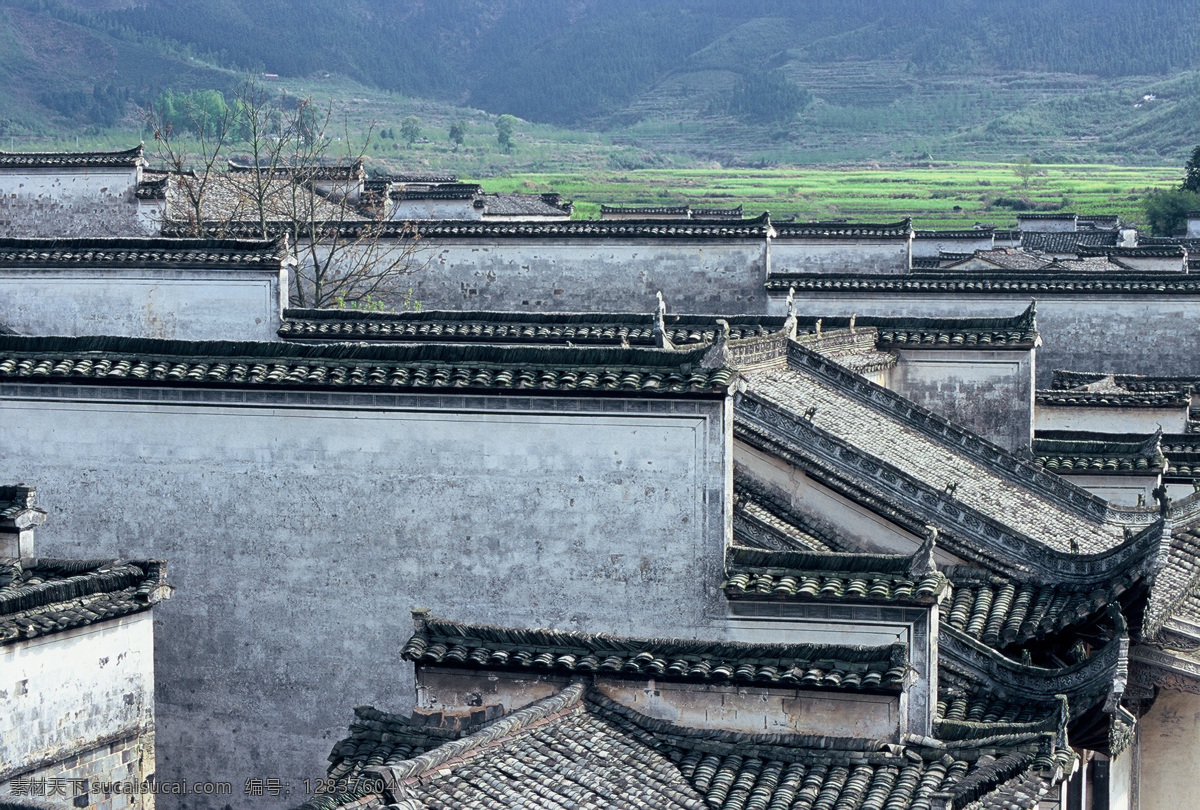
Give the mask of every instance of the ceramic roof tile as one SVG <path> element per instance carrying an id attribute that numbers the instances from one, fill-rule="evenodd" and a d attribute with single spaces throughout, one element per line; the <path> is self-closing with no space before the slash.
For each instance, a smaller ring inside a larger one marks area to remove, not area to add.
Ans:
<path id="1" fill-rule="evenodd" d="M 280 387 L 372 390 L 381 392 L 414 389 L 467 389 L 673 395 L 723 392 L 734 382 L 736 372 L 727 368 L 701 368 L 705 348 L 678 351 L 614 347 L 590 348 L 465 345 L 410 345 L 319 344 L 172 341 L 132 338 L 35 338 L 0 335 L 0 379 L 85 384 L 134 384 L 227 387 Z"/>
<path id="2" fill-rule="evenodd" d="M 1160 441 L 1160 434 L 1115 434 L 1078 431 L 1038 431 L 1033 440 L 1032 447 L 1035 462 L 1038 466 L 1061 475 L 1081 474 L 1120 475 L 1156 475 L 1162 472 L 1166 461 Z"/>
<path id="3" fill-rule="evenodd" d="M 777 222 L 774 226 L 777 238 L 832 239 L 910 239 L 913 233 L 911 218 L 891 223 L 819 222 Z"/>
<path id="4" fill-rule="evenodd" d="M 785 293 L 793 286 L 797 292 L 876 292 L 958 294 L 966 293 L 1047 294 L 1146 295 L 1181 294 L 1193 295 L 1200 290 L 1200 281 L 1183 274 L 1156 274 L 1138 271 L 1111 272 L 1103 274 L 1072 273 L 1068 271 L 1028 273 L 1004 271 L 988 272 L 974 271 L 958 273 L 921 271 L 900 275 L 795 273 L 772 273 L 764 285 L 769 292 Z"/>
<path id="5" fill-rule="evenodd" d="M 781 418 L 796 420 L 811 412 L 802 425 L 837 439 L 938 492 L 949 493 L 958 504 L 1057 550 L 1101 551 L 1122 543 L 1122 528 L 1106 522 L 1104 503 L 1072 487 L 1060 491 L 1058 477 L 1040 479 L 1035 468 L 976 437 L 972 440 L 987 451 L 977 455 L 966 453 L 965 431 L 936 432 L 928 430 L 930 421 L 914 405 L 902 411 L 898 407 L 904 400 L 864 381 L 850 385 L 833 371 L 822 373 L 822 365 L 793 345 L 793 367 L 746 372 L 747 391 L 738 398 L 734 414 L 750 431 L 768 430 L 745 420 L 766 406 L 762 419 L 774 408 Z M 898 410 L 880 407 L 874 400 L 894 398 Z M 933 425 L 945 429 L 944 420 L 933 419 Z M 1029 465 L 1029 475 L 1013 476 Z"/>
<path id="6" fill-rule="evenodd" d="M 948 586 L 946 577 L 935 570 L 921 570 L 914 557 L 903 555 L 787 551 L 783 552 L 734 547 L 727 552 L 726 577 L 723 588 L 728 598 L 735 599 L 880 603 L 934 604 Z"/>
<path id="7" fill-rule="evenodd" d="M 199 266 L 206 268 L 267 267 L 278 269 L 284 262 L 286 255 L 280 243 L 274 241 L 225 239 L 91 237 L 67 239 L 0 238 L 0 267 L 64 267 L 81 266 L 114 267 L 154 267 Z"/>
<path id="8" fill-rule="evenodd" d="M 25 558 L 21 559 L 0 559 L 0 646 L 146 610 L 171 593 L 166 581 L 165 564 L 160 561 L 88 561 Z"/>
<path id="9" fill-rule="evenodd" d="M 412 239 L 417 238 L 489 239 L 526 238 L 549 239 L 621 240 L 641 238 L 654 239 L 711 239 L 716 240 L 745 239 L 764 240 L 772 227 L 766 214 L 756 218 L 740 220 L 697 219 L 685 220 L 573 220 L 549 221 L 424 220 L 409 223 L 395 221 L 379 222 L 349 217 L 343 219 L 331 218 L 344 237 L 354 237 L 369 228 L 384 238 Z M 224 234 L 256 235 L 260 230 L 258 224 L 248 221 L 223 222 L 218 230 Z M 163 226 L 164 235 L 187 234 L 186 224 L 172 224 Z"/>
<path id="10" fill-rule="evenodd" d="M 143 163 L 144 146 L 140 144 L 132 149 L 113 152 L 30 152 L 26 153 L 8 152 L 0 152 L 0 169 L 7 168 L 88 168 L 121 167 L 133 168 Z"/>
<path id="11" fill-rule="evenodd" d="M 595 673 L 629 677 L 653 677 L 665 680 L 766 685 L 777 684 L 789 687 L 899 692 L 908 671 L 906 645 L 896 644 L 877 647 L 801 644 L 779 645 L 631 638 L 563 631 L 526 630 L 457 623 L 418 615 L 416 632 L 403 649 L 403 656 L 419 665 L 431 665 L 588 675 Z"/>
<path id="12" fill-rule="evenodd" d="M 823 527 L 818 527 L 807 517 L 796 512 L 735 468 L 734 477 L 734 538 L 736 543 L 746 547 L 781 550 L 844 551 L 851 545 L 842 537 Z"/>
<path id="13" fill-rule="evenodd" d="M 1079 246 L 1116 246 L 1119 240 L 1119 233 L 1112 231 L 1037 232 L 1023 231 L 1021 235 L 1021 249 L 1053 254 L 1074 254 Z"/>
<path id="14" fill-rule="evenodd" d="M 1052 583 L 1019 582 L 975 569 L 954 567 L 945 572 L 953 584 L 951 595 L 940 605 L 942 623 L 997 650 L 1060 632 L 1066 628 L 1105 613 L 1121 593 L 1133 587 L 1143 574 L 1136 569 L 1126 570 L 1092 586 Z"/>
<path id="15" fill-rule="evenodd" d="M 905 810 L 929 807 L 935 795 L 945 796 L 955 807 L 974 801 L 1020 801 L 1025 792 L 1045 793 L 1062 778 L 1073 757 L 1069 748 L 1055 746 L 1052 734 L 1032 735 L 1002 748 L 980 749 L 959 745 L 935 750 L 896 746 L 869 740 L 852 741 L 776 734 L 747 734 L 688 728 L 641 715 L 576 682 L 559 693 L 518 710 L 463 739 L 453 741 L 404 762 L 375 768 L 385 785 L 380 799 L 404 807 L 465 810 L 497 807 L 668 808 L 745 810 L 839 808 L 862 810 Z M 361 793 L 343 803 L 309 802 L 309 809 L 358 806 L 372 799 Z"/>

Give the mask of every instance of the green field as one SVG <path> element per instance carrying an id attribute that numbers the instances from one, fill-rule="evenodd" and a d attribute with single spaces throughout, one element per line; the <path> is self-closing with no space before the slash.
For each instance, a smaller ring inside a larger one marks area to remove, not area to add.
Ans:
<path id="1" fill-rule="evenodd" d="M 803 220 L 843 219 L 885 222 L 911 216 L 918 228 L 950 228 L 982 222 L 1010 228 L 1018 212 L 1013 203 L 1045 211 L 1061 210 L 1085 214 L 1116 213 L 1128 221 L 1142 222 L 1141 200 L 1149 190 L 1178 184 L 1181 173 L 1179 167 L 1135 167 L 1085 164 L 1035 165 L 1027 187 L 1011 165 L 979 163 L 895 167 L 883 166 L 810 167 L 790 169 L 642 170 L 632 171 L 516 174 L 481 180 L 486 191 L 556 192 L 576 201 L 576 218 L 597 218 L 601 203 L 624 205 L 691 205 L 695 207 L 733 207 L 741 203 L 747 216 L 767 211 L 776 219 L 794 215 Z"/>

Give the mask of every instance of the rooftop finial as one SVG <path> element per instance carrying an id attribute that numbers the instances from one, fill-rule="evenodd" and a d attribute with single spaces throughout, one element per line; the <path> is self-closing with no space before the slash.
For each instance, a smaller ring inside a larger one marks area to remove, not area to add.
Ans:
<path id="1" fill-rule="evenodd" d="M 910 565 L 910 575 L 915 579 L 935 573 L 937 569 L 934 557 L 934 552 L 939 531 L 934 525 L 925 525 L 925 537 L 922 544 L 912 558 Z"/>
<path id="2" fill-rule="evenodd" d="M 795 300 L 795 285 L 790 285 L 786 301 L 787 315 L 792 318 L 796 317 Z"/>
<path id="3" fill-rule="evenodd" d="M 850 334 L 854 334 L 855 332 L 856 319 L 857 315 L 855 312 L 850 316 L 849 325 Z"/>
<path id="4" fill-rule="evenodd" d="M 818 339 L 820 339 L 822 335 L 822 319 L 817 319 L 815 323 L 815 334 Z"/>
<path id="5" fill-rule="evenodd" d="M 670 338 L 667 333 L 665 322 L 666 307 L 662 292 L 658 291 L 656 294 L 657 298 L 657 305 L 653 330 L 653 334 L 657 347 L 665 349 L 671 349 L 675 348 Z"/>

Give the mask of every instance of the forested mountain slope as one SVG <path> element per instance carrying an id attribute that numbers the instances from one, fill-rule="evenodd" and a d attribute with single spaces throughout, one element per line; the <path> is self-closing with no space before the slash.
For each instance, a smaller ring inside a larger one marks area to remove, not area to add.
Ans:
<path id="1" fill-rule="evenodd" d="M 54 92 L 123 93 L 139 101 L 168 86 L 213 84 L 210 65 L 227 71 L 226 82 L 241 69 L 299 77 L 331 71 L 379 88 L 582 129 L 602 129 L 632 144 L 722 156 L 735 146 L 743 160 L 841 149 L 845 156 L 979 150 L 1112 155 L 1124 148 L 1150 157 L 1178 155 L 1196 136 L 1191 130 L 1200 102 L 1200 15 L 1184 0 L 764 0 L 327 0 L 0 0 L 4 31 L 0 58 L 13 67 L 46 56 L 35 40 L 46 36 L 115 54 L 102 80 L 91 83 L 58 67 L 28 69 L 15 93 L 41 106 L 50 118 L 90 115 Z"/>

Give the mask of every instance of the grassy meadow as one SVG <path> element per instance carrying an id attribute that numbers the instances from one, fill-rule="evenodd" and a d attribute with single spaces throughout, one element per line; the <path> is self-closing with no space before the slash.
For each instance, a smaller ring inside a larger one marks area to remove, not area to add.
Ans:
<path id="1" fill-rule="evenodd" d="M 1140 201 L 1149 190 L 1178 184 L 1181 172 L 1178 167 L 1136 167 L 1088 164 L 1034 165 L 1027 184 L 1010 164 L 963 163 L 907 166 L 858 166 L 752 169 L 681 169 L 547 173 L 514 173 L 481 181 L 486 191 L 559 192 L 576 202 L 576 218 L 598 218 L 600 203 L 623 205 L 684 205 L 727 208 L 742 205 L 747 216 L 769 211 L 774 219 L 794 215 L 803 220 L 847 219 L 859 221 L 891 222 L 911 215 L 917 228 L 953 228 L 983 222 L 1006 228 L 1014 223 L 1019 208 L 1047 211 L 1063 210 L 1083 214 L 1116 213 L 1128 221 L 1141 222 L 1144 217 Z"/>

